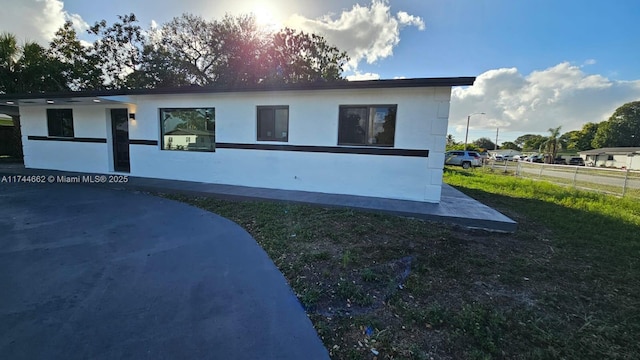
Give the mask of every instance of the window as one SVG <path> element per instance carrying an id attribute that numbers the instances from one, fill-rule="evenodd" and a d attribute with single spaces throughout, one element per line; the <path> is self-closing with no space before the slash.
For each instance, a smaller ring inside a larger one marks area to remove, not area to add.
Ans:
<path id="1" fill-rule="evenodd" d="M 288 142 L 288 122 L 289 110 L 288 106 L 259 106 L 257 109 L 257 141 L 277 141 Z"/>
<path id="2" fill-rule="evenodd" d="M 339 117 L 339 122 L 338 145 L 358 145 L 381 146 L 394 146 L 397 105 L 373 105 L 371 106 L 340 106 Z"/>
<path id="3" fill-rule="evenodd" d="M 203 151 L 208 152 L 215 151 L 215 108 L 165 108 L 160 110 L 160 114 L 162 135 L 162 150 Z"/>
<path id="4" fill-rule="evenodd" d="M 74 137 L 73 117 L 72 113 L 72 109 L 47 109 L 47 115 L 48 135 L 55 137 Z"/>

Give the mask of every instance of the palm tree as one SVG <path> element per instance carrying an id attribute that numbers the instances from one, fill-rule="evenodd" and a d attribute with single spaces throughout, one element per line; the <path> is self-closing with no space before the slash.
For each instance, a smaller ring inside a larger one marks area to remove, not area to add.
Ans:
<path id="1" fill-rule="evenodd" d="M 555 128 L 549 128 L 548 130 L 550 134 L 546 141 L 543 144 L 544 149 L 549 156 L 548 163 L 553 163 L 553 162 L 557 155 L 558 151 L 562 148 L 562 144 L 560 140 L 560 134 L 561 126 Z"/>
<path id="2" fill-rule="evenodd" d="M 0 93 L 8 93 L 15 92 L 14 86 L 15 87 L 17 80 L 15 75 L 17 71 L 17 63 L 20 56 L 20 50 L 17 44 L 15 35 L 8 33 L 2 33 L 0 36 Z"/>
<path id="3" fill-rule="evenodd" d="M 34 42 L 27 42 L 22 47 L 18 45 L 15 35 L 3 32 L 0 36 L 0 93 L 12 94 L 47 91 L 59 91 L 68 90 L 67 82 L 61 70 L 61 63 L 49 56 L 45 48 Z M 22 151 L 20 127 L 20 116 L 16 114 L 11 114 L 14 126 L 14 148 L 12 152 L 14 157 L 22 158 Z"/>

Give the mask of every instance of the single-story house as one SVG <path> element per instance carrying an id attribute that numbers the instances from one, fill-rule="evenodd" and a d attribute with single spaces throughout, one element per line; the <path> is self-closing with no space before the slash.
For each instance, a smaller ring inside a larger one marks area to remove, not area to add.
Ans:
<path id="1" fill-rule="evenodd" d="M 614 147 L 612 148 L 604 148 L 582 151 L 578 153 L 584 160 L 586 164 L 599 167 L 602 166 L 607 167 L 624 168 L 632 170 L 640 170 L 640 147 Z"/>
<path id="2" fill-rule="evenodd" d="M 93 91 L 49 94 L 0 95 L 0 104 L 20 107 L 25 167 L 30 168 L 59 170 L 181 180 L 253 187 L 378 197 L 437 203 L 440 199 L 451 90 L 452 86 L 470 86 L 475 81 L 474 77 L 324 82 L 304 84 L 209 87 L 190 86 L 177 88 Z"/>

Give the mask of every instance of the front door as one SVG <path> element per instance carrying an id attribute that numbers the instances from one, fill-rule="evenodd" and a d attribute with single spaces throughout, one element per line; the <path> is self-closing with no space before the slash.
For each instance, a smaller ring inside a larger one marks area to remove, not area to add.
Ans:
<path id="1" fill-rule="evenodd" d="M 112 132 L 113 142 L 113 148 L 114 170 L 121 172 L 130 172 L 129 147 L 128 118 L 128 113 L 127 109 L 112 109 L 111 112 Z"/>

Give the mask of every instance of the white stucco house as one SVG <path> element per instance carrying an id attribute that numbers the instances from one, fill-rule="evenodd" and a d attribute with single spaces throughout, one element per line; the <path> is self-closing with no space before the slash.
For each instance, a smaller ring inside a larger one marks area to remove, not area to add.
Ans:
<path id="1" fill-rule="evenodd" d="M 592 165 L 598 167 L 602 166 L 607 167 L 624 168 L 632 170 L 640 170 L 640 147 L 616 147 L 614 148 L 602 148 L 583 151 L 579 152 L 579 154 L 584 160 L 586 164 Z"/>
<path id="2" fill-rule="evenodd" d="M 471 86 L 474 77 L 453 77 L 279 85 L 262 85 L 247 87 L 187 87 L 167 89 L 96 91 L 50 94 L 0 95 L 0 104 L 20 107 L 25 167 L 32 168 L 182 180 L 253 187 L 379 197 L 437 203 L 440 199 L 451 90 L 452 86 Z"/>

